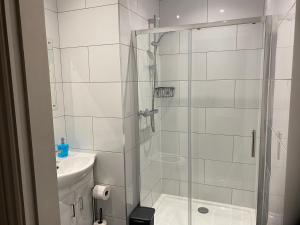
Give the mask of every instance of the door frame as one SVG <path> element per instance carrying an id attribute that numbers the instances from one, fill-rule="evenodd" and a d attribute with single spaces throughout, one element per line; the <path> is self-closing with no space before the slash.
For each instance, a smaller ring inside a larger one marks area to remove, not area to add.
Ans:
<path id="1" fill-rule="evenodd" d="M 1 73 L 0 82 L 0 147 L 0 211 L 1 221 L 8 225 L 59 225 L 59 211 L 54 144 L 49 74 L 43 0 L 2 0 L 0 4 L 0 69 Z"/>

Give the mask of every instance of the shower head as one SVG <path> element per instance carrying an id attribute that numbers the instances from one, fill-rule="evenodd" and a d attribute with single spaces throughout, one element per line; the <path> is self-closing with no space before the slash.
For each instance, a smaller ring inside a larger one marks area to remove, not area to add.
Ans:
<path id="1" fill-rule="evenodd" d="M 166 33 L 162 33 L 159 37 L 157 41 L 153 41 L 152 40 L 151 45 L 157 47 L 162 39 L 166 34 L 171 33 L 169 32 L 164 32 Z"/>
<path id="2" fill-rule="evenodd" d="M 150 59 L 153 60 L 154 60 L 154 54 L 149 50 L 147 50 L 147 54 Z"/>

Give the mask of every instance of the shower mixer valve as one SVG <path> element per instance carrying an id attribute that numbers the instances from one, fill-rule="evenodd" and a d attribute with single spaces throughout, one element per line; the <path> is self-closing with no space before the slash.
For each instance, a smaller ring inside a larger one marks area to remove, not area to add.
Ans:
<path id="1" fill-rule="evenodd" d="M 158 109 L 148 110 L 150 109 L 146 109 L 143 111 L 144 110 L 139 111 L 139 116 L 148 117 L 158 113 Z"/>

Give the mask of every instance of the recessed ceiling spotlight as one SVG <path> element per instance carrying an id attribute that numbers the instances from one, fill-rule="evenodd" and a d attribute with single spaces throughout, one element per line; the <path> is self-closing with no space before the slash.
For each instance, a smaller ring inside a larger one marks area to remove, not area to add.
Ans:
<path id="1" fill-rule="evenodd" d="M 224 13 L 226 11 L 224 9 L 220 9 L 219 11 L 220 13 Z"/>
<path id="2" fill-rule="evenodd" d="M 176 16 L 177 19 L 180 19 L 180 15 L 178 13 Z"/>

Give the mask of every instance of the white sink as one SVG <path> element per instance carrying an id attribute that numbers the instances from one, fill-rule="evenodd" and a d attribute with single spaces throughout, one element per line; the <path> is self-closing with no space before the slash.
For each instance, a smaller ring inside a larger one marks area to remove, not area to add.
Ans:
<path id="1" fill-rule="evenodd" d="M 84 178 L 93 168 L 93 167 L 95 160 L 95 154 L 85 153 L 73 152 L 69 152 L 69 156 L 65 158 L 56 158 L 57 162 L 57 168 L 58 188 L 61 189 L 70 186 L 78 182 Z"/>

